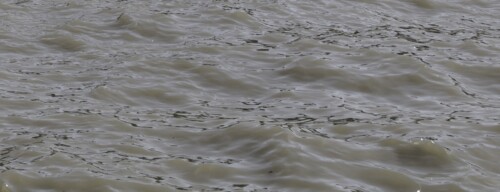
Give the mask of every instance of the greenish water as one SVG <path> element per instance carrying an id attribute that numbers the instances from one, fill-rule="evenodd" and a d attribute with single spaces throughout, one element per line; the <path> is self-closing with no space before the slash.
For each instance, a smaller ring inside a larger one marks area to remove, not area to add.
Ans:
<path id="1" fill-rule="evenodd" d="M 404 0 L 400 1 L 380 0 L 299 1 L 269 0 L 209 0 L 168 1 L 98 0 L 76 1 L 9 0 L 0 2 L 0 169 L 1 191 L 314 191 L 379 192 L 498 191 L 500 170 L 497 162 L 500 158 L 500 24 L 498 17 L 500 2 L 485 0 Z"/>

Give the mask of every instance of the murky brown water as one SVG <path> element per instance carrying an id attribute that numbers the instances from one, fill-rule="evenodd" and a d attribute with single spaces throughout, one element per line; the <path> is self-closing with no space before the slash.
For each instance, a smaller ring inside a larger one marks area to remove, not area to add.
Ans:
<path id="1" fill-rule="evenodd" d="M 107 0 L 66 1 L 50 0 L 0 0 L 0 178 L 3 192 L 50 191 L 268 191 L 421 192 L 499 191 L 500 182 L 500 1 L 492 0 L 322 0 L 305 1 L 265 0 L 177 0 Z"/>

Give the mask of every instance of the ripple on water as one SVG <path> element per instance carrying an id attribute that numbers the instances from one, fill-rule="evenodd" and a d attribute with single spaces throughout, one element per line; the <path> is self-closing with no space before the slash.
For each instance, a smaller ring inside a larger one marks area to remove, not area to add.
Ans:
<path id="1" fill-rule="evenodd" d="M 144 191 L 171 191 L 175 190 L 175 188 L 142 183 L 122 181 L 111 179 L 98 178 L 91 176 L 84 176 L 77 172 L 73 172 L 62 176 L 43 176 L 36 172 L 26 171 L 28 172 L 21 172 L 12 170 L 2 173 L 2 179 L 8 187 L 8 191 L 2 185 L 1 192 L 14 191 L 54 191 L 54 189 L 69 191 Z"/>
<path id="2" fill-rule="evenodd" d="M 453 165 L 453 160 L 452 156 L 448 153 L 446 149 L 435 142 L 431 140 L 417 138 L 416 141 L 407 142 L 391 139 L 386 140 L 381 143 L 382 146 L 387 146 L 393 149 L 395 155 L 398 161 L 398 163 L 404 166 L 414 166 L 420 168 L 425 168 L 434 169 L 445 168 Z"/>
<path id="3" fill-rule="evenodd" d="M 246 125 L 233 126 L 222 130 L 214 130 L 200 133 L 198 137 L 190 138 L 184 143 L 192 146 L 186 146 L 194 149 L 194 153 L 204 157 L 230 159 L 217 165 L 212 164 L 216 162 L 207 162 L 209 165 L 203 165 L 203 159 L 195 159 L 188 162 L 184 161 L 172 160 L 167 163 L 177 172 L 184 172 L 186 179 L 195 173 L 223 171 L 219 173 L 213 173 L 214 177 L 200 178 L 199 183 L 205 185 L 210 185 L 214 183 L 250 183 L 250 186 L 257 188 L 265 186 L 292 191 L 311 190 L 325 190 L 342 191 L 342 189 L 352 187 L 369 191 L 375 190 L 392 191 L 416 191 L 420 188 L 418 180 L 398 171 L 387 168 L 376 168 L 365 164 L 375 158 L 384 159 L 379 154 L 370 152 L 372 149 L 357 149 L 344 143 L 316 137 L 314 142 L 307 137 L 301 137 L 299 133 L 294 133 L 289 130 L 275 126 L 269 127 Z M 410 149 L 402 149 L 410 152 L 397 151 L 396 155 L 403 167 L 416 164 L 421 168 L 424 167 L 433 169 L 447 163 L 443 153 L 437 149 L 425 149 L 417 154 L 410 154 L 416 150 Z M 436 166 L 423 163 L 435 156 L 439 159 L 435 164 L 441 164 Z M 355 159 L 351 153 L 361 153 Z M 412 162 L 406 162 L 411 158 L 417 158 Z M 362 156 L 363 151 L 369 152 Z M 201 149 L 197 146 L 205 146 Z"/>
<path id="4" fill-rule="evenodd" d="M 85 44 L 84 41 L 79 40 L 75 37 L 69 34 L 61 34 L 56 33 L 52 34 L 47 34 L 40 38 L 40 40 L 42 43 L 47 45 L 51 47 L 59 49 L 63 51 L 74 52 L 83 50 L 85 48 Z"/>

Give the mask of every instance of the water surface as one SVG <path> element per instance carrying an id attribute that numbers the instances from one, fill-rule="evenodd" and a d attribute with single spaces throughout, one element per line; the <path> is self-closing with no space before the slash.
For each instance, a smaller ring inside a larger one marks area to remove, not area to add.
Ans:
<path id="1" fill-rule="evenodd" d="M 242 1 L 235 0 L 145 1 L 121 0 L 100 1 L 9 0 L 0 2 L 0 178 L 3 191 L 309 191 L 379 192 L 497 191 L 500 186 L 500 123 L 500 23 L 498 17 L 500 2 L 489 0 L 373 0 L 304 1 L 264 0 Z"/>

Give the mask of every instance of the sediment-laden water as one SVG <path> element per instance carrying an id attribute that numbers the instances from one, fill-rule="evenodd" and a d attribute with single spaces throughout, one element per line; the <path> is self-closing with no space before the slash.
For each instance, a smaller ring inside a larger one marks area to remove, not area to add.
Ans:
<path id="1" fill-rule="evenodd" d="M 423 192 L 499 191 L 500 181 L 500 1 L 492 0 L 314 0 L 310 1 L 284 0 L 143 0 L 91 0 L 81 1 L 37 0 L 6 0 L 0 2 L 0 177 L 2 192 L 47 191 L 261 191 Z"/>

